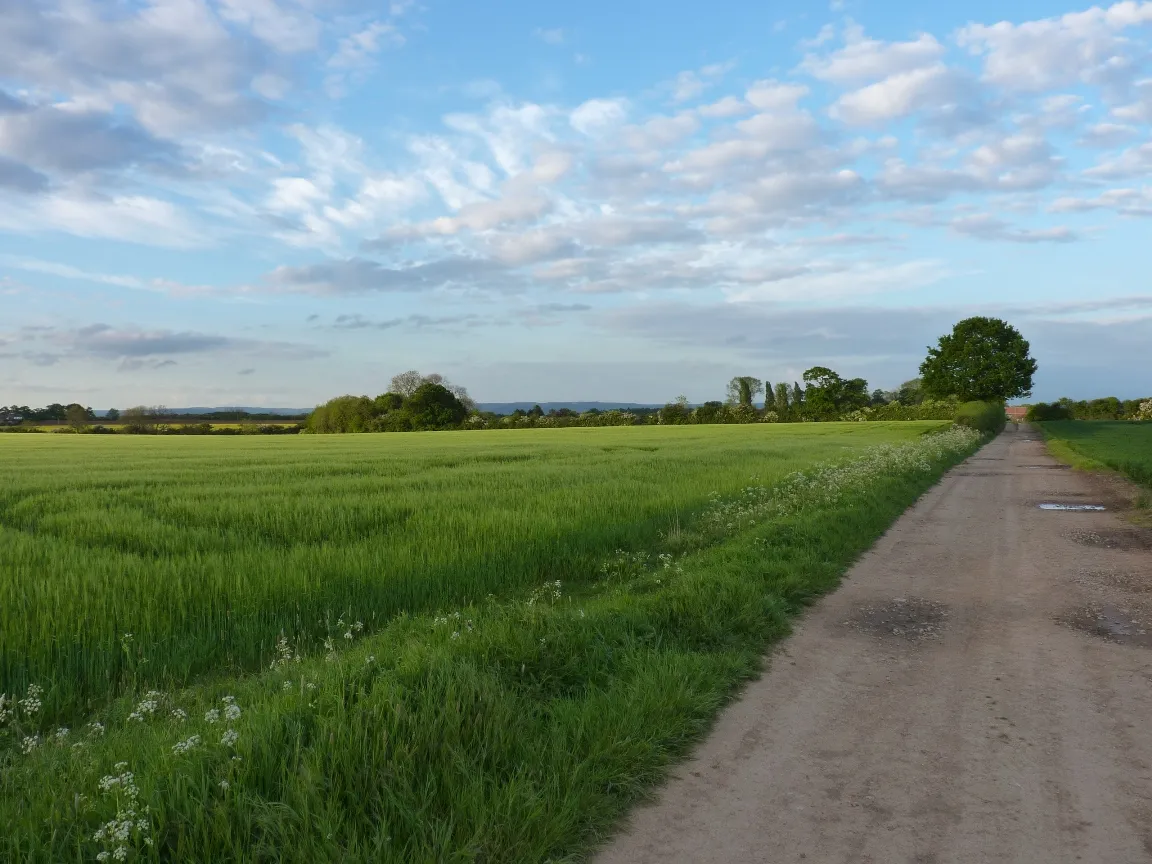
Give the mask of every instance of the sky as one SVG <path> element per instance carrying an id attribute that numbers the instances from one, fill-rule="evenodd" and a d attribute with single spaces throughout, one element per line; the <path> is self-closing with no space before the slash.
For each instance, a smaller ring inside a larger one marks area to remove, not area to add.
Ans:
<path id="1" fill-rule="evenodd" d="M 954 4 L 837 0 L 833 3 L 655 0 L 557 2 L 433 0 L 0 0 L 0 405 L 77 401 L 100 409 L 140 404 L 308 407 L 340 393 L 379 394 L 404 369 L 441 372 L 483 402 L 593 400 L 653 403 L 721 398 L 732 375 L 792 382 L 814 364 L 891 389 L 915 375 L 929 345 L 968 315 L 1002 316 L 1025 334 L 1039 363 L 1034 398 L 1152 395 L 1152 1 L 1090 7 L 1032 0 Z"/>

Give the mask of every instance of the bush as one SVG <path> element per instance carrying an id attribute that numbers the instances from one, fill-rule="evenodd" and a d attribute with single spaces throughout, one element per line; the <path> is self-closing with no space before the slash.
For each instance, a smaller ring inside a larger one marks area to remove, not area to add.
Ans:
<path id="1" fill-rule="evenodd" d="M 965 426 L 989 434 L 995 434 L 1001 432 L 1005 427 L 1007 418 L 1004 404 L 999 402 L 971 401 L 960 405 L 955 418 L 955 423 L 960 426 Z"/>
<path id="2" fill-rule="evenodd" d="M 1039 422 L 1073 419 L 1073 411 L 1066 405 L 1059 403 L 1037 403 L 1028 407 L 1025 417 L 1026 422 Z"/>

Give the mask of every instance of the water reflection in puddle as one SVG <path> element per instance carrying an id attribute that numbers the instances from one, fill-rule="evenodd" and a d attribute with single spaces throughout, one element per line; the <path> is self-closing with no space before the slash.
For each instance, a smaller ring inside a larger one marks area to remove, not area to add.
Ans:
<path id="1" fill-rule="evenodd" d="M 1042 503 L 1037 506 L 1043 510 L 1068 511 L 1105 511 L 1106 507 L 1102 505 L 1090 504 L 1070 504 L 1048 503 Z"/>

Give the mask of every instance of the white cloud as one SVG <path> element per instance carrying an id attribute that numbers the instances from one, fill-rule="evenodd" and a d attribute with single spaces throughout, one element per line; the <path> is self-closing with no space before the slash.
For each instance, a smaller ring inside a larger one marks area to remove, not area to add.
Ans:
<path id="1" fill-rule="evenodd" d="M 797 101 L 809 93 L 809 88 L 803 85 L 783 84 L 773 80 L 756 81 L 745 93 L 745 100 L 760 111 L 787 110 L 795 108 Z"/>
<path id="2" fill-rule="evenodd" d="M 1121 34 L 1127 28 L 1152 22 L 1152 2 L 1124 1 L 1105 8 L 1097 7 L 1056 17 L 1015 24 L 1005 21 L 991 25 L 970 24 L 957 33 L 958 43 L 984 58 L 984 79 L 1010 90 L 1039 92 L 1079 81 L 1104 86 L 1118 85 L 1131 78 L 1134 68 L 1130 45 Z"/>
<path id="3" fill-rule="evenodd" d="M 677 103 L 689 101 L 701 95 L 706 90 L 715 85 L 724 74 L 731 69 L 734 64 L 730 63 L 719 63 L 705 66 L 697 70 L 689 70 L 680 72 L 668 86 L 671 91 L 672 99 Z"/>
<path id="4" fill-rule="evenodd" d="M 1152 142 L 1131 147 L 1123 151 L 1115 157 L 1103 161 L 1083 173 L 1090 178 L 1109 179 L 1116 179 L 1132 177 L 1143 177 L 1152 175 Z"/>
<path id="5" fill-rule="evenodd" d="M 1145 79 L 1135 82 L 1133 89 L 1137 100 L 1117 107 L 1111 112 L 1115 118 L 1128 122 L 1137 122 L 1147 124 L 1152 124 L 1152 79 Z"/>
<path id="6" fill-rule="evenodd" d="M 1145 187 L 1141 189 L 1129 188 L 1111 189 L 1091 198 L 1063 197 L 1057 199 L 1047 208 L 1054 213 L 1080 213 L 1103 209 L 1112 210 L 1124 216 L 1152 217 L 1152 187 Z"/>
<path id="7" fill-rule="evenodd" d="M 698 114 L 707 118 L 725 118 L 742 115 L 750 110 L 750 105 L 738 97 L 730 96 L 725 96 L 713 103 L 700 106 L 696 109 Z"/>
<path id="8" fill-rule="evenodd" d="M 123 241 L 158 247 L 187 248 L 206 245 L 208 237 L 193 225 L 175 205 L 168 201 L 144 195 L 102 196 L 77 188 L 63 188 L 19 205 L 11 199 L 0 198 L 0 229 L 20 234 L 60 231 L 82 237 Z"/>
<path id="9" fill-rule="evenodd" d="M 278 3 L 273 0 L 217 0 L 222 19 L 248 27 L 256 37 L 278 51 L 289 53 L 308 51 L 316 47 L 321 30 L 319 21 L 307 10 L 286 2 Z"/>
<path id="10" fill-rule="evenodd" d="M 569 113 L 569 122 L 573 129 L 582 134 L 591 137 L 601 134 L 616 127 L 625 120 L 628 110 L 628 101 L 620 98 L 613 99 L 593 99 L 586 101 Z"/>
<path id="11" fill-rule="evenodd" d="M 1119 146 L 1135 138 L 1139 133 L 1134 126 L 1106 122 L 1094 124 L 1085 130 L 1077 143 L 1082 147 L 1109 149 Z"/>
<path id="12" fill-rule="evenodd" d="M 952 229 L 960 234 L 983 240 L 1031 244 L 1040 243 L 1068 243 L 1077 241 L 1079 237 L 1075 232 L 1065 226 L 1031 230 L 1017 229 L 1000 220 L 985 214 L 955 218 L 951 223 Z"/>
<path id="13" fill-rule="evenodd" d="M 784 280 L 774 280 L 759 286 L 730 290 L 727 298 L 734 303 L 791 300 L 838 299 L 912 290 L 934 284 L 949 275 L 949 270 L 943 262 L 932 260 L 913 260 L 896 264 L 889 264 L 866 261 L 850 262 L 828 268 L 825 272 L 809 272 Z"/>
<path id="14" fill-rule="evenodd" d="M 939 104 L 950 99 L 954 89 L 955 74 L 942 63 L 895 74 L 879 82 L 845 94 L 836 101 L 830 112 L 833 117 L 851 125 L 870 125 L 884 123 Z"/>
<path id="15" fill-rule="evenodd" d="M 405 39 L 393 22 L 373 21 L 361 29 L 346 36 L 339 41 L 336 50 L 326 63 L 330 71 L 325 81 L 327 92 L 335 98 L 343 95 L 347 75 L 363 76 L 372 66 L 378 53 L 386 47 L 398 47 L 404 44 Z"/>
<path id="16" fill-rule="evenodd" d="M 532 150 L 538 145 L 552 141 L 554 136 L 549 126 L 553 113 L 550 108 L 534 103 L 523 103 L 519 105 L 497 105 L 485 115 L 465 114 L 452 114 L 444 117 L 445 125 L 457 131 L 472 135 L 482 140 L 488 147 L 498 166 L 510 177 L 523 171 Z"/>
<path id="17" fill-rule="evenodd" d="M 665 148 L 696 132 L 701 125 L 692 112 L 683 112 L 673 116 L 656 116 L 640 124 L 628 127 L 623 130 L 624 143 L 631 148 L 640 151 Z"/>
<path id="18" fill-rule="evenodd" d="M 808 54 L 801 65 L 801 69 L 819 79 L 839 84 L 852 84 L 878 80 L 938 63 L 944 54 L 944 47 L 930 34 L 921 34 L 914 40 L 906 42 L 883 42 L 866 38 L 859 27 L 847 30 L 844 48 L 822 56 Z"/>

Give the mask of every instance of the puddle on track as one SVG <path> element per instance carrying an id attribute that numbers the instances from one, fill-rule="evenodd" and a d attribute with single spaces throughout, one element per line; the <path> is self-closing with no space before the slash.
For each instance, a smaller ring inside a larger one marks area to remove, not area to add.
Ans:
<path id="1" fill-rule="evenodd" d="M 1095 512 L 1106 511 L 1106 506 L 1095 504 L 1072 504 L 1050 503 L 1041 503 L 1037 505 L 1039 509 L 1049 511 Z"/>
<path id="2" fill-rule="evenodd" d="M 1139 618 L 1133 618 L 1133 611 L 1111 604 L 1105 604 L 1101 606 L 1083 609 L 1065 620 L 1068 624 L 1087 633 L 1121 644 L 1152 648 L 1152 633 L 1147 622 Z"/>

